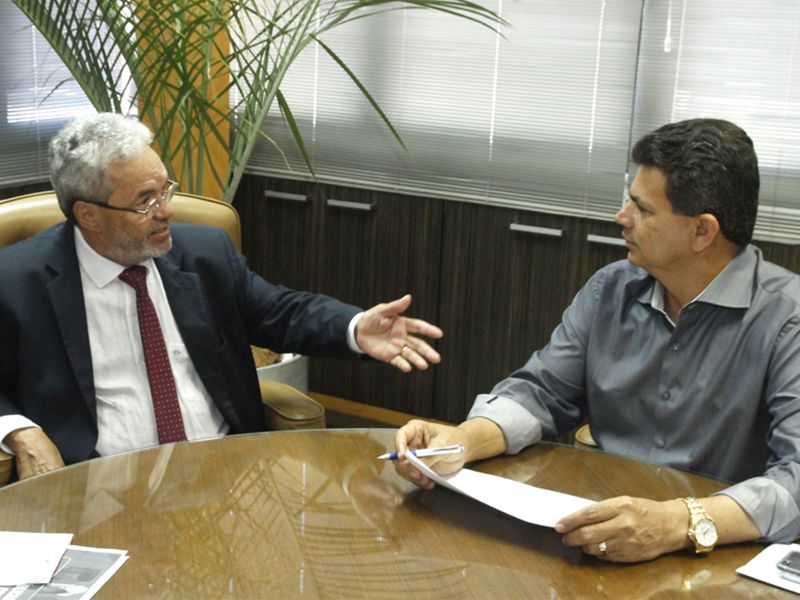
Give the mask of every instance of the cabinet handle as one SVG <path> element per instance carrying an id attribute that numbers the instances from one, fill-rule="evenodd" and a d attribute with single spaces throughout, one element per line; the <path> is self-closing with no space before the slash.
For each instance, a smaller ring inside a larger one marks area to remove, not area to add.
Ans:
<path id="1" fill-rule="evenodd" d="M 309 199 L 308 195 L 299 194 L 283 192 L 271 190 L 264 190 L 264 197 L 269 199 L 273 199 L 284 200 L 302 203 L 307 203 Z"/>
<path id="2" fill-rule="evenodd" d="M 327 206 L 339 208 L 358 210 L 369 211 L 373 210 L 374 203 L 369 203 L 355 202 L 332 199 L 327 199 L 326 202 Z"/>
<path id="3" fill-rule="evenodd" d="M 622 246 L 626 246 L 626 243 L 624 239 L 620 237 L 614 237 L 604 236 L 592 234 L 588 234 L 586 240 L 589 242 L 607 245 Z"/>
<path id="4" fill-rule="evenodd" d="M 535 226 L 531 226 L 517 223 L 511 223 L 509 227 L 510 230 L 520 232 L 553 237 L 561 237 L 564 232 L 560 229 L 548 228 Z"/>

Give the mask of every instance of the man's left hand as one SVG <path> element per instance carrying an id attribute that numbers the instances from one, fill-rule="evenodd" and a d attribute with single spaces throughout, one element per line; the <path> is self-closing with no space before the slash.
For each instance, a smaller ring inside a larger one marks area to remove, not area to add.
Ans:
<path id="1" fill-rule="evenodd" d="M 375 359 L 388 363 L 404 372 L 409 372 L 414 368 L 424 370 L 431 364 L 440 363 L 441 357 L 427 342 L 412 334 L 417 334 L 436 339 L 442 337 L 443 333 L 439 328 L 422 320 L 401 316 L 411 304 L 411 295 L 406 295 L 401 298 L 390 302 L 376 305 L 365 312 L 356 324 L 355 333 L 356 341 L 361 350 Z"/>
<path id="2" fill-rule="evenodd" d="M 650 560 L 664 554 L 687 547 L 688 512 L 681 499 L 660 502 L 646 499 L 623 496 L 602 501 L 569 515 L 556 524 L 555 530 L 563 535 L 564 545 L 581 547 L 584 552 L 604 560 L 620 562 L 634 562 Z"/>

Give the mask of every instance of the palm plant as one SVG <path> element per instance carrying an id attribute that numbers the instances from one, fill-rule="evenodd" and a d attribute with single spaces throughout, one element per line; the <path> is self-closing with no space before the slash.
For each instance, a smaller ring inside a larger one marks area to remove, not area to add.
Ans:
<path id="1" fill-rule="evenodd" d="M 13 0 L 59 55 L 96 110 L 126 113 L 133 105 L 155 133 L 155 144 L 170 172 L 181 179 L 182 188 L 192 193 L 216 193 L 231 202 L 259 136 L 268 136 L 262 125 L 276 101 L 311 172 L 312 166 L 290 107 L 281 91 L 281 84 L 291 64 L 310 43 L 316 42 L 351 78 L 402 145 L 400 135 L 358 78 L 320 37 L 331 28 L 384 11 L 414 8 L 432 9 L 492 26 L 501 21 L 493 12 L 469 0 Z"/>

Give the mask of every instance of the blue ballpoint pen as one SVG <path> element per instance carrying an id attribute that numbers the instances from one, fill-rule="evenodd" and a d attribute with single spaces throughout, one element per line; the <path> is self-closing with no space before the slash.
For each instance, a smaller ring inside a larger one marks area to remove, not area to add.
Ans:
<path id="1" fill-rule="evenodd" d="M 459 453 L 464 451 L 463 445 L 458 444 L 454 445 L 441 447 L 429 448 L 410 451 L 417 457 L 423 457 L 444 454 L 448 454 Z M 398 456 L 397 452 L 391 452 L 379 456 L 378 460 L 397 460 Z"/>

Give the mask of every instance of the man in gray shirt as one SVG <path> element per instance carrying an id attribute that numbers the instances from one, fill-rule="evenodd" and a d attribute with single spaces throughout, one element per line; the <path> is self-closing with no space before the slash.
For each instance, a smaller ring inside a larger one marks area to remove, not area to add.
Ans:
<path id="1" fill-rule="evenodd" d="M 628 258 L 600 269 L 575 297 L 546 346 L 533 354 L 524 367 L 496 385 L 490 394 L 479 395 L 466 421 L 456 428 L 411 420 L 396 436 L 397 451 L 462 442 L 466 453 L 437 457 L 429 461 L 438 473 L 454 472 L 466 462 L 503 453 L 516 453 L 528 445 L 570 430 L 587 417 L 598 446 L 607 452 L 695 471 L 736 483 L 710 498 L 658 501 L 626 497 L 608 499 L 567 517 L 556 526 L 567 544 L 609 561 L 641 561 L 683 548 L 709 553 L 716 544 L 760 539 L 788 542 L 800 535 L 800 277 L 763 259 L 761 252 L 750 243 L 757 210 L 759 183 L 757 160 L 750 138 L 739 127 L 722 120 L 698 119 L 666 125 L 640 139 L 632 153 L 639 167 L 629 192 L 630 198 L 616 216 L 628 248 Z M 434 484 L 402 459 L 397 464 L 398 472 L 427 489 Z"/>

